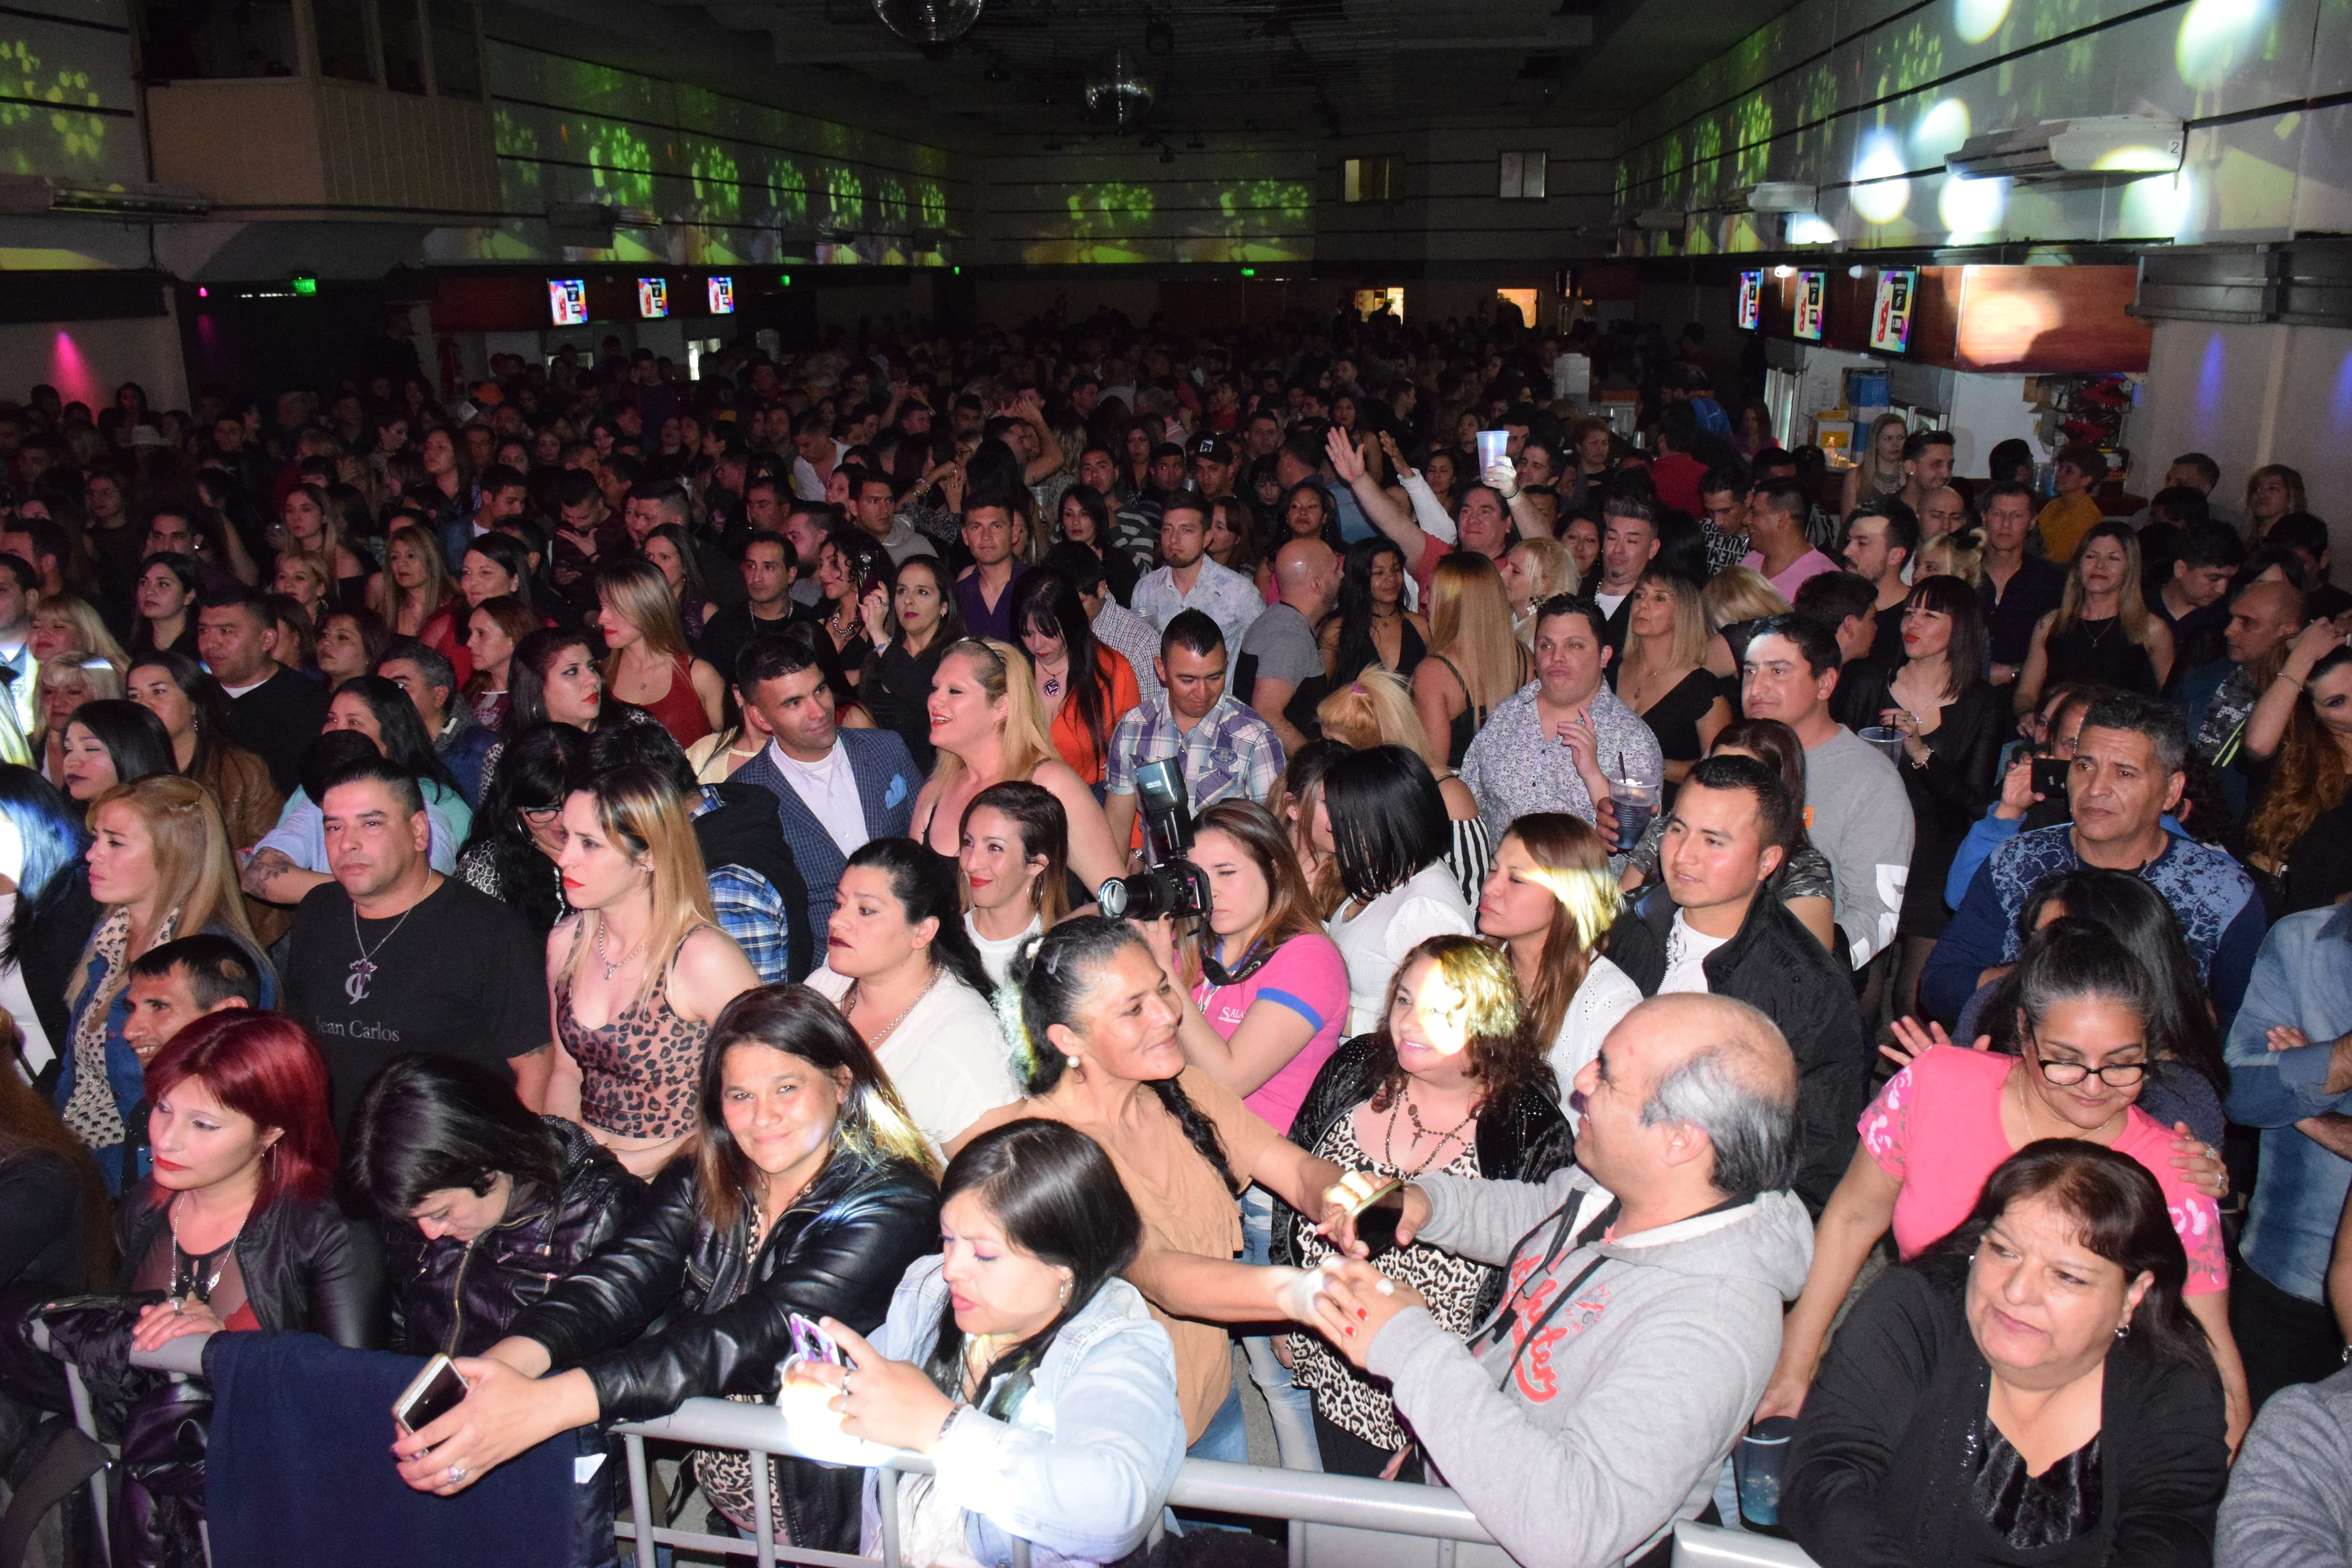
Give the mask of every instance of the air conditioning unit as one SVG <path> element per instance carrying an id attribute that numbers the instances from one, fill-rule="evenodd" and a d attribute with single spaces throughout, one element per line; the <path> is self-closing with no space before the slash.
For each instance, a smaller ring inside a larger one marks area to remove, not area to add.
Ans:
<path id="1" fill-rule="evenodd" d="M 1811 184 L 1787 182 L 1767 182 L 1747 187 L 1733 193 L 1729 210 L 1760 214 L 1810 214 L 1817 211 L 1818 189 Z"/>
<path id="2" fill-rule="evenodd" d="M 0 175 L 0 212 L 17 215 L 52 213 L 111 217 L 203 217 L 210 209 L 210 201 L 200 193 L 175 185 L 152 184 L 126 186 L 55 179 L 38 175 Z"/>
<path id="3" fill-rule="evenodd" d="M 1958 152 L 1946 155 L 1945 169 L 1964 178 L 2006 177 L 2021 181 L 2131 179 L 2178 171 L 2182 160 L 2186 132 L 2180 121 L 2139 116 L 2107 116 L 2051 121 L 1970 137 Z"/>

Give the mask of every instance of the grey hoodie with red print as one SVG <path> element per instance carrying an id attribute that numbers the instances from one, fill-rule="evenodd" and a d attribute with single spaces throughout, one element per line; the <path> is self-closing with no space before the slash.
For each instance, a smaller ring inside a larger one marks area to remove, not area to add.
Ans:
<path id="1" fill-rule="evenodd" d="M 1811 1227 L 1801 1203 L 1784 1191 L 1615 1240 L 1604 1224 L 1614 1200 L 1579 1167 L 1568 1167 L 1539 1184 L 1442 1176 L 1417 1177 L 1433 1207 L 1421 1241 L 1507 1271 L 1507 1292 L 1492 1330 L 1464 1344 L 1417 1307 L 1391 1320 L 1370 1348 L 1369 1370 L 1391 1383 L 1395 1402 L 1431 1463 L 1515 1561 L 1526 1568 L 1604 1568 L 1640 1553 L 1680 1519 L 1704 1509 L 1725 1458 L 1748 1424 L 1780 1352 L 1783 1305 L 1801 1291 L 1811 1258 Z"/>

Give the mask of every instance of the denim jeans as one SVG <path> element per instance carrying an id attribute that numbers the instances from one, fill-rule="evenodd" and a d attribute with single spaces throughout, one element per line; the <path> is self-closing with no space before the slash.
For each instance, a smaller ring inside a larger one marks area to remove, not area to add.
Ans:
<path id="1" fill-rule="evenodd" d="M 1318 1472 L 1322 1468 L 1313 1420 L 1313 1394 L 1292 1384 L 1290 1371 L 1276 1359 L 1270 1336 L 1244 1336 L 1242 1342 L 1254 1381 L 1267 1403 L 1283 1468 Z M 1243 1194 L 1242 1211 L 1244 1231 L 1244 1260 L 1256 1267 L 1269 1264 L 1275 1198 L 1262 1187 L 1253 1184 Z"/>

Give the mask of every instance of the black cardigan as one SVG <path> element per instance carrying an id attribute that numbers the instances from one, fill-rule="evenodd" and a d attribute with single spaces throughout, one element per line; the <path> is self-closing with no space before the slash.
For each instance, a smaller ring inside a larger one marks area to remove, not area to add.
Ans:
<path id="1" fill-rule="evenodd" d="M 331 1196 L 311 1204 L 282 1194 L 267 1206 L 253 1210 L 235 1238 L 235 1251 L 247 1299 L 262 1331 L 310 1331 L 355 1349 L 384 1349 L 390 1338 L 387 1286 L 379 1235 L 373 1225 L 352 1221 Z M 114 1228 L 120 1260 L 117 1290 L 128 1294 L 141 1264 L 163 1236 L 168 1220 L 167 1195 L 150 1180 L 140 1184 L 117 1207 Z"/>
<path id="2" fill-rule="evenodd" d="M 1965 1445 L 1970 1426 L 1986 1409 L 1990 1373 L 1964 1320 L 1965 1261 L 1932 1259 L 1893 1268 L 1866 1292 L 1837 1332 L 1801 1413 L 1787 1460 L 1780 1497 L 1781 1521 L 1816 1561 L 1841 1568 L 1927 1568 L 2017 1564 L 2042 1568 L 2175 1568 L 2211 1564 L 2216 1512 L 2228 1476 L 2222 1394 L 2212 1369 L 2161 1361 L 2137 1337 L 2119 1342 L 2105 1359 L 2100 1447 L 2103 1510 L 2095 1530 L 2065 1543 L 2026 1551 L 2009 1545 L 1974 1509 Z"/>
<path id="3" fill-rule="evenodd" d="M 1475 1137 L 1481 1179 L 1540 1184 L 1574 1159 L 1573 1131 L 1557 1103 L 1536 1088 L 1523 1087 L 1508 1091 L 1496 1106 L 1481 1105 Z M 1384 1058 L 1375 1035 L 1364 1035 L 1344 1043 L 1325 1063 L 1304 1099 L 1291 1127 L 1290 1141 L 1310 1152 L 1332 1124 L 1371 1098 Z M 1302 1263 L 1296 1243 L 1297 1212 L 1276 1199 L 1271 1252 L 1273 1262 L 1295 1267 Z M 1499 1300 L 1504 1271 L 1491 1269 L 1475 1314 L 1482 1319 Z"/>

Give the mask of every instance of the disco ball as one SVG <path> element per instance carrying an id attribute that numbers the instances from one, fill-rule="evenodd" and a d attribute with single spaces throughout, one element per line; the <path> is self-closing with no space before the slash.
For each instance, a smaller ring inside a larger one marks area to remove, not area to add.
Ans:
<path id="1" fill-rule="evenodd" d="M 1089 73 L 1083 87 L 1087 110 L 1108 119 L 1116 126 L 1123 130 L 1139 123 L 1150 108 L 1157 90 L 1154 83 L 1131 51 L 1122 47 L 1113 51 Z"/>
<path id="2" fill-rule="evenodd" d="M 894 34 L 921 46 L 950 43 L 967 32 L 979 18 L 986 0 L 873 0 L 877 15 Z"/>

